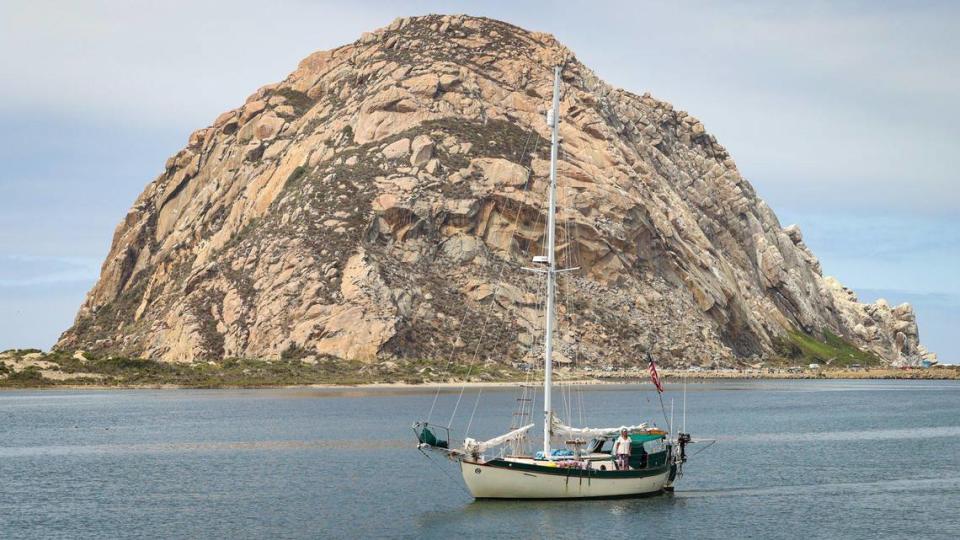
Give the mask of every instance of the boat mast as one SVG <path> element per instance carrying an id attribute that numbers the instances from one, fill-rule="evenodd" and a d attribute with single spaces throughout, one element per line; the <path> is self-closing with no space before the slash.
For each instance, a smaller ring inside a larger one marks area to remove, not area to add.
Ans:
<path id="1" fill-rule="evenodd" d="M 543 450 L 545 459 L 549 459 L 551 450 L 551 437 L 552 405 L 551 401 L 553 332 L 554 328 L 556 266 L 555 255 L 555 228 L 558 138 L 559 112 L 560 77 L 561 70 L 560 66 L 555 66 L 554 81 L 551 111 L 548 115 L 548 123 L 551 129 L 551 149 L 549 203 L 547 230 L 548 243 L 546 280 L 547 294 L 545 311 L 544 376 L 544 440 Z"/>

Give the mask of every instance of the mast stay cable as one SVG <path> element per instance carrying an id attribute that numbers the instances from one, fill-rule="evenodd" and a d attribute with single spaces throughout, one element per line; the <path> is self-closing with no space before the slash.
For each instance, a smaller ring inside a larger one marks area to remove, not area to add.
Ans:
<path id="1" fill-rule="evenodd" d="M 453 362 L 453 351 L 460 337 L 467 318 L 470 313 L 470 309 L 466 308 L 459 324 L 456 338 L 451 343 L 447 363 L 445 367 L 445 371 L 449 369 Z M 427 418 L 428 423 L 431 418 L 439 397 L 442 386 L 442 381 L 438 381 L 436 391 Z M 519 159 L 522 166 L 523 156 L 534 132 L 528 132 L 527 136 L 524 142 Z M 514 223 L 514 234 L 516 229 L 520 213 L 520 203 L 518 200 L 517 217 Z M 500 275 L 501 277 L 507 261 L 501 261 Z M 440 348 L 439 344 L 432 349 L 434 353 Z M 470 370 L 468 370 L 467 379 L 472 372 L 472 365 Z M 462 398 L 462 389 L 458 401 Z M 499 289 L 499 280 L 497 286 Z M 452 425 L 452 416 L 450 423 Z"/>

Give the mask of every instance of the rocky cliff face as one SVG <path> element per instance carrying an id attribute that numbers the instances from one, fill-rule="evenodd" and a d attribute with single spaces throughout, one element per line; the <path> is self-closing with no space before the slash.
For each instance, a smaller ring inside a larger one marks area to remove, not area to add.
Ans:
<path id="1" fill-rule="evenodd" d="M 640 96 L 606 85 L 551 36 L 487 19 L 458 16 L 428 16 L 399 20 L 348 45 L 308 56 L 285 81 L 260 88 L 239 108 L 220 115 L 211 126 L 195 132 L 138 199 L 117 229 L 101 277 L 56 347 L 184 361 L 225 357 L 334 357 L 374 361 L 397 357 L 508 361 L 536 355 L 540 331 L 539 276 L 519 269 L 542 250 L 549 144 L 544 114 L 551 98 L 552 66 L 562 63 L 559 259 L 582 270 L 560 278 L 558 360 L 633 364 L 648 347 L 666 364 L 731 364 L 775 355 L 795 335 L 838 336 L 891 362 L 917 362 L 924 354 L 911 307 L 859 303 L 853 293 L 826 276 L 795 225 L 785 228 L 739 173 L 733 159 L 696 118 L 646 94 Z"/>

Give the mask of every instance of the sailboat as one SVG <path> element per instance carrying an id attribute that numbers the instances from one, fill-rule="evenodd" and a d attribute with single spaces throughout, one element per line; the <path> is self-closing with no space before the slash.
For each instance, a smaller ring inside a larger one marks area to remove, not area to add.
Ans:
<path id="1" fill-rule="evenodd" d="M 673 483 L 681 474 L 686 457 L 685 446 L 692 441 L 689 434 L 681 433 L 674 438 L 667 431 L 645 423 L 607 428 L 570 427 L 554 413 L 552 404 L 553 346 L 557 274 L 577 269 L 558 269 L 556 262 L 556 208 L 559 113 L 561 66 L 554 67 L 552 105 L 546 117 L 551 132 L 550 173 L 546 254 L 533 257 L 536 267 L 524 269 L 543 274 L 546 282 L 544 306 L 543 448 L 532 455 L 507 452 L 506 444 L 512 443 L 515 450 L 523 447 L 517 442 L 525 440 L 534 423 L 521 426 L 503 435 L 484 441 L 466 438 L 460 448 L 450 448 L 450 428 L 419 421 L 413 427 L 420 449 L 440 452 L 458 463 L 467 489 L 477 499 L 565 499 L 639 497 L 654 495 L 672 490 Z M 627 463 L 617 463 L 612 451 L 613 441 L 625 431 L 630 439 L 630 457 Z M 560 441 L 566 448 L 553 448 L 553 441 Z M 651 372 L 656 373 L 651 358 Z M 654 381 L 660 391 L 659 380 Z"/>

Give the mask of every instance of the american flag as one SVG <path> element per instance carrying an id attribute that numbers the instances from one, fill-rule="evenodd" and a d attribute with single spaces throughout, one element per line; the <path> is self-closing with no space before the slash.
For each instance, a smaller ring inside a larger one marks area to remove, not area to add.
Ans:
<path id="1" fill-rule="evenodd" d="M 663 393 L 663 389 L 656 367 L 655 363 L 652 357 L 648 351 L 647 357 L 649 364 L 649 370 L 651 379 L 653 383 L 657 389 L 658 393 Z"/>

